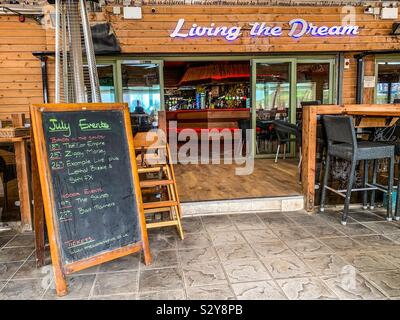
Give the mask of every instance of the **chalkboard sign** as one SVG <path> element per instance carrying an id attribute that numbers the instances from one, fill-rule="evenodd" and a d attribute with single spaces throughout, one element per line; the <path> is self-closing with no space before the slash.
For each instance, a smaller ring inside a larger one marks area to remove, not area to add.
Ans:
<path id="1" fill-rule="evenodd" d="M 64 275 L 144 249 L 146 262 L 150 264 L 150 258 L 139 184 L 130 128 L 128 107 L 124 104 L 76 104 L 58 105 L 46 104 L 31 106 L 32 121 L 42 192 L 45 205 L 46 222 L 49 227 L 49 235 L 53 264 L 61 276 L 59 294 L 65 294 L 63 287 Z M 53 232 L 55 241 L 51 241 Z"/>

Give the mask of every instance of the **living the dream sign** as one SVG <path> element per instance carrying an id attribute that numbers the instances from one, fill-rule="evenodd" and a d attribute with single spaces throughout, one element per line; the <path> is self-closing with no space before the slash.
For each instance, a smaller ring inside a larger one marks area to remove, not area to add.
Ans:
<path id="1" fill-rule="evenodd" d="M 283 27 L 277 25 L 271 26 L 263 22 L 248 23 L 251 27 L 250 32 L 250 37 L 280 37 L 284 35 L 284 31 L 287 32 L 287 35 L 296 39 L 302 38 L 307 35 L 311 36 L 320 37 L 351 36 L 359 34 L 359 26 L 355 25 L 338 25 L 327 27 L 329 26 L 318 26 L 298 17 L 289 21 L 289 30 L 283 30 Z M 216 26 L 214 22 L 206 26 L 201 26 L 194 23 L 188 27 L 185 22 L 185 19 L 181 18 L 177 22 L 173 31 L 170 35 L 171 38 L 220 37 L 222 37 L 229 41 L 233 41 L 239 38 L 242 34 L 242 27 L 238 26 Z"/>

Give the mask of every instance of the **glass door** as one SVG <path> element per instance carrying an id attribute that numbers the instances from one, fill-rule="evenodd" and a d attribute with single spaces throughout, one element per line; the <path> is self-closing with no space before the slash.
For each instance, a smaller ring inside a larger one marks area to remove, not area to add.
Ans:
<path id="1" fill-rule="evenodd" d="M 295 93 L 293 83 L 295 83 L 295 59 L 269 59 L 267 60 L 253 60 L 252 69 L 252 113 L 253 135 L 255 143 L 256 156 L 267 157 L 276 153 L 278 145 L 277 138 L 273 125 L 273 120 L 281 120 L 291 122 L 295 122 Z"/>
<path id="2" fill-rule="evenodd" d="M 334 73 L 335 62 L 335 58 L 314 57 L 308 58 L 276 58 L 259 60 L 257 59 L 252 61 L 252 117 L 253 139 L 257 157 L 271 157 L 271 155 L 275 155 L 278 147 L 277 135 L 273 127 L 273 121 L 278 120 L 286 121 L 292 124 L 296 124 L 301 126 L 303 105 L 312 104 L 332 104 L 334 99 L 334 94 L 335 72 Z M 294 146 L 293 143 L 287 151 L 287 155 L 294 156 Z"/>
<path id="3" fill-rule="evenodd" d="M 400 58 L 396 59 L 378 60 L 376 63 L 376 72 L 377 76 L 376 91 L 376 95 L 375 99 L 377 104 L 387 104 L 394 103 L 400 101 Z"/>
<path id="4" fill-rule="evenodd" d="M 100 92 L 101 97 L 101 101 L 106 103 L 110 103 L 118 101 L 116 94 L 116 81 L 115 83 L 116 75 L 115 77 L 116 71 L 115 64 L 114 62 L 100 61 L 97 64 L 97 68 L 99 80 Z"/>
<path id="5" fill-rule="evenodd" d="M 121 76 L 122 101 L 128 103 L 131 114 L 132 125 L 135 131 L 147 131 L 158 126 L 158 111 L 163 110 L 163 98 L 162 61 L 123 60 L 119 62 L 119 68 Z"/>

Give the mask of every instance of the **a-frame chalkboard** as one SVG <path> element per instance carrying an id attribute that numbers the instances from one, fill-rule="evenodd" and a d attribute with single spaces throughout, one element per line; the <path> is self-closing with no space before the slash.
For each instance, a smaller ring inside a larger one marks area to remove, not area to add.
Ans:
<path id="1" fill-rule="evenodd" d="M 145 263 L 150 265 L 151 261 L 133 143 L 128 106 L 125 104 L 111 103 L 89 104 L 44 104 L 31 106 L 31 118 L 39 173 L 47 226 L 57 294 L 64 295 L 68 292 L 65 275 L 133 253 L 143 250 Z"/>

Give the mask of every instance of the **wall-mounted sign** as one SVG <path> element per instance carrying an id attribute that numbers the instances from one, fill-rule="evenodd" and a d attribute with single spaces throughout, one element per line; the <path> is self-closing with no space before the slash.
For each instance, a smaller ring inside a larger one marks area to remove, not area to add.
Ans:
<path id="1" fill-rule="evenodd" d="M 189 28 L 185 24 L 185 19 L 182 18 L 178 20 L 174 30 L 170 35 L 171 38 L 204 37 L 223 37 L 228 40 L 231 41 L 238 39 L 242 34 L 242 27 L 238 26 L 216 26 L 214 22 L 207 26 L 200 26 L 194 23 Z M 359 32 L 359 26 L 354 25 L 322 26 L 318 26 L 305 20 L 300 18 L 289 20 L 289 29 L 287 35 L 294 38 L 300 38 L 307 35 L 312 36 L 346 36 L 357 35 Z M 263 22 L 248 23 L 251 27 L 249 35 L 252 37 L 278 37 L 283 36 L 284 31 L 282 27 L 277 25 L 271 26 Z"/>
<path id="2" fill-rule="evenodd" d="M 376 80 L 375 76 L 364 76 L 364 88 L 375 88 Z"/>

